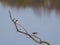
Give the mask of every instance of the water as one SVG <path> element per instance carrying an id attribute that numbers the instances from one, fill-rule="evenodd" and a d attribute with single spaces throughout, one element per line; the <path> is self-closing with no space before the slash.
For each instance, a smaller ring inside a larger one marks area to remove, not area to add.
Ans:
<path id="1" fill-rule="evenodd" d="M 43 7 L 39 8 L 29 7 L 22 8 L 22 7 L 17 9 L 17 8 L 12 7 L 8 6 L 5 6 L 0 3 L 0 45 L 21 45 L 19 44 L 25 45 L 23 44 L 27 45 L 31 44 L 32 45 L 40 45 L 38 44 L 37 44 L 31 40 L 26 38 L 27 37 L 23 35 L 16 32 L 15 28 L 9 17 L 9 15 L 8 11 L 10 10 L 13 17 L 14 17 L 19 20 L 20 24 L 24 26 L 27 30 L 29 33 L 36 32 L 38 32 L 38 35 L 41 39 L 49 42 L 53 45 L 59 45 L 60 44 L 59 41 L 60 43 L 59 37 L 60 39 L 59 33 L 60 35 L 60 17 L 58 16 L 60 16 L 58 12 L 57 13 L 56 9 L 54 9 L 48 10 L 48 9 Z"/>

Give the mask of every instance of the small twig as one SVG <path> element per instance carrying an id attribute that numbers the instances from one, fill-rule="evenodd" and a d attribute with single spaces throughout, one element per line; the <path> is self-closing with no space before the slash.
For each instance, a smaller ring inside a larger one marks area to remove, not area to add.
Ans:
<path id="1" fill-rule="evenodd" d="M 11 12 L 9 11 L 9 15 L 12 22 L 13 22 L 17 31 L 18 32 L 28 36 L 34 41 L 40 44 L 43 44 L 44 43 L 48 45 L 51 45 L 49 42 L 43 41 L 39 37 L 35 36 L 35 39 L 34 36 L 30 35 L 27 31 L 22 25 L 16 23 L 16 21 L 15 18 L 12 18 L 12 16 L 11 16 Z M 19 30 L 17 26 L 19 25 L 20 26 L 25 30 L 25 32 L 22 31 L 20 30 Z M 37 39 L 39 39 L 37 40 Z M 39 41 L 38 41 L 39 40 Z"/>
<path id="2" fill-rule="evenodd" d="M 40 40 L 40 44 L 43 44 L 44 43 L 48 45 L 52 45 L 48 42 Z"/>
<path id="3" fill-rule="evenodd" d="M 39 36 L 31 35 L 32 36 L 40 40 L 42 39 L 38 37 Z"/>
<path id="4" fill-rule="evenodd" d="M 18 24 L 17 24 L 18 25 L 21 27 L 22 27 L 22 28 L 27 34 L 28 32 L 22 25 Z"/>

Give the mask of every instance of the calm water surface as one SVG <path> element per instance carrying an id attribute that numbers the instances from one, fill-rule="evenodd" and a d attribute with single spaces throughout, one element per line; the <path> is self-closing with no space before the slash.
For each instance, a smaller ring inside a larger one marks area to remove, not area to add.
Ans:
<path id="1" fill-rule="evenodd" d="M 20 24 L 24 26 L 27 30 L 29 33 L 34 32 L 38 32 L 38 36 L 43 40 L 48 41 L 53 45 L 60 45 L 60 35 L 59 37 L 60 31 L 60 17 L 58 12 L 54 9 L 49 10 L 46 8 L 41 7 L 41 8 L 28 7 L 22 8 L 24 7 L 18 8 L 18 9 L 13 7 L 7 6 L 5 6 L 0 3 L 0 45 L 21 45 L 19 44 L 26 45 L 30 45 L 28 44 L 33 45 L 40 45 L 38 44 L 37 44 L 31 40 L 30 39 L 26 39 L 26 37 L 24 35 L 17 33 L 14 26 L 9 17 L 9 15 L 8 11 L 10 10 L 12 15 L 13 16 L 17 19 L 19 20 Z"/>

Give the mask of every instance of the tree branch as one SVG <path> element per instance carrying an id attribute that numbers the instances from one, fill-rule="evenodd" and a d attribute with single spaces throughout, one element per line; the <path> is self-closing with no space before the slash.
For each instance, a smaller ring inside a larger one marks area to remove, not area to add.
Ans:
<path id="1" fill-rule="evenodd" d="M 42 44 L 44 43 L 48 45 L 51 45 L 49 42 L 43 41 L 38 37 L 30 35 L 25 28 L 21 25 L 16 23 L 16 22 L 15 18 L 12 18 L 11 13 L 9 10 L 9 15 L 11 20 L 14 24 L 17 31 L 18 32 L 28 36 L 34 41 L 37 43 Z M 22 27 L 22 28 L 20 31 L 17 26 L 18 26 L 18 25 Z M 23 28 L 25 31 L 26 32 L 22 31 L 22 30 Z"/>

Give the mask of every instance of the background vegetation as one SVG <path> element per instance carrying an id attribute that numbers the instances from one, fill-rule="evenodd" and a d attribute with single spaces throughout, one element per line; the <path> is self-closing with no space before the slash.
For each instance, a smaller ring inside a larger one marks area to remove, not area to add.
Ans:
<path id="1" fill-rule="evenodd" d="M 6 5 L 15 6 L 19 7 L 24 6 L 34 6 L 39 7 L 43 6 L 49 8 L 53 8 L 60 9 L 60 0 L 0 0 L 0 2 L 1 2 Z"/>

